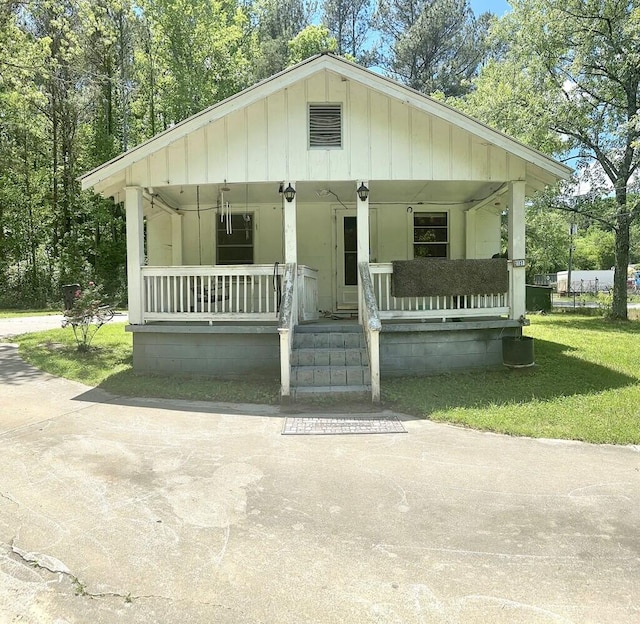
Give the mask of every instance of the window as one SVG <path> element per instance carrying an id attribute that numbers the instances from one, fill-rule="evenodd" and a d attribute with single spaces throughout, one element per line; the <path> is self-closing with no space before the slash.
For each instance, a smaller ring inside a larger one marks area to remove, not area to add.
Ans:
<path id="1" fill-rule="evenodd" d="M 444 258 L 448 258 L 448 216 L 446 212 L 434 212 L 432 213 L 414 213 L 413 233 L 414 231 L 413 242 L 414 258 L 427 257 Z"/>
<path id="2" fill-rule="evenodd" d="M 309 104 L 308 112 L 309 120 L 309 148 L 342 148 L 342 105 L 339 103 L 325 103 L 323 104 Z"/>
<path id="3" fill-rule="evenodd" d="M 253 264 L 254 250 L 254 245 L 253 224 L 254 218 L 252 214 L 234 214 L 230 215 L 231 220 L 229 229 L 226 218 L 222 221 L 216 219 L 216 243 L 217 264 L 223 265 L 236 264 Z"/>

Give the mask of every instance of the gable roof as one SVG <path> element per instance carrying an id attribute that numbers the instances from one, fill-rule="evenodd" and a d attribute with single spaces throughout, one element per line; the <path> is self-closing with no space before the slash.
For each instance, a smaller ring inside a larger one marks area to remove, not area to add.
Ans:
<path id="1" fill-rule="evenodd" d="M 378 91 L 452 124 L 539 167 L 552 176 L 559 179 L 568 179 L 572 170 L 563 164 L 499 131 L 495 130 L 446 104 L 329 52 L 311 57 L 224 100 L 207 108 L 79 177 L 83 191 L 124 170 L 134 163 L 240 108 L 248 106 L 323 70 L 328 70 Z"/>

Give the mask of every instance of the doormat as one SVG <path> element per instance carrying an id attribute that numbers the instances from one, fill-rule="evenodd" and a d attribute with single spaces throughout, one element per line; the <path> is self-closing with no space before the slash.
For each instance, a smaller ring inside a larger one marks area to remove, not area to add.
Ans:
<path id="1" fill-rule="evenodd" d="M 396 416 L 366 414 L 364 415 L 351 415 L 347 416 L 323 415 L 287 417 L 282 431 L 282 435 L 325 435 L 358 434 L 408 433 Z"/>

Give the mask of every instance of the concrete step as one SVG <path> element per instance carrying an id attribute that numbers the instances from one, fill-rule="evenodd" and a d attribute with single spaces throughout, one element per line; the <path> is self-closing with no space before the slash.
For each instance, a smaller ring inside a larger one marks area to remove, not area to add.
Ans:
<path id="1" fill-rule="evenodd" d="M 362 331 L 354 332 L 337 332 L 333 331 L 329 332 L 300 332 L 297 327 L 293 339 L 293 349 L 339 349 L 362 348 L 366 346 L 365 339 Z"/>
<path id="2" fill-rule="evenodd" d="M 368 358 L 366 349 L 360 348 L 293 348 L 291 356 L 291 360 L 292 366 L 364 366 L 368 367 Z"/>
<path id="3" fill-rule="evenodd" d="M 298 399 L 320 397 L 327 397 L 338 398 L 342 396 L 351 400 L 356 399 L 361 399 L 367 401 L 371 401 L 371 386 L 367 385 L 354 386 L 301 386 L 292 388 L 292 399 Z"/>
<path id="4" fill-rule="evenodd" d="M 301 387 L 310 387 L 359 386 L 370 384 L 370 373 L 368 368 L 361 365 L 356 366 L 338 365 L 334 366 L 292 366 L 291 371 L 291 385 L 296 388 Z"/>
<path id="5" fill-rule="evenodd" d="M 363 333 L 362 327 L 357 323 L 341 323 L 334 322 L 326 324 L 319 324 L 313 323 L 297 325 L 295 329 L 296 333 Z"/>

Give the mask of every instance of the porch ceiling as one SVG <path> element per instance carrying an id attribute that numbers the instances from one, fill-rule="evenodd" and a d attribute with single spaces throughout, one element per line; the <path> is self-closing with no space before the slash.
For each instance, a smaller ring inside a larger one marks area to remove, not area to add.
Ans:
<path id="1" fill-rule="evenodd" d="M 370 191 L 369 201 L 372 205 L 381 204 L 435 204 L 439 205 L 456 204 L 468 204 L 470 207 L 488 198 L 503 186 L 502 182 L 459 181 L 455 182 L 435 181 L 394 181 L 374 180 L 369 183 Z M 353 181 L 309 181 L 296 183 L 297 201 L 301 203 L 336 203 L 355 204 L 355 185 Z M 224 199 L 233 205 L 254 204 L 278 204 L 282 202 L 278 183 L 261 183 L 231 183 L 226 186 L 230 189 L 224 192 Z M 194 184 L 182 186 L 153 187 L 153 193 L 157 194 L 172 207 L 177 208 L 188 205 L 195 205 L 197 200 L 197 188 Z M 199 186 L 199 197 L 201 206 L 210 206 L 216 204 L 219 191 L 224 184 L 209 184 Z"/>

